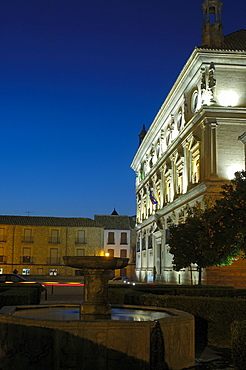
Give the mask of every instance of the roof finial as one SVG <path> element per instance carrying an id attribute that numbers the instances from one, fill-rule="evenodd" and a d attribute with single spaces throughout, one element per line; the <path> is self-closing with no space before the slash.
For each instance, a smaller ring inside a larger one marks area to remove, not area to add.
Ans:
<path id="1" fill-rule="evenodd" d="M 203 16 L 202 37 L 202 46 L 215 47 L 219 47 L 223 45 L 224 37 L 222 31 L 223 28 L 222 23 L 222 2 L 219 0 L 203 0 L 205 1 L 201 4 L 203 12 Z"/>
<path id="2" fill-rule="evenodd" d="M 117 211 L 116 211 L 114 206 L 114 211 L 110 214 L 113 215 L 118 215 Z"/>

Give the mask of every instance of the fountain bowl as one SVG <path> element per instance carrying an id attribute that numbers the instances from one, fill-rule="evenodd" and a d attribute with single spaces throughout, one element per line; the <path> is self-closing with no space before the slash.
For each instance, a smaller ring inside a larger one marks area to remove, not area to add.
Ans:
<path id="1" fill-rule="evenodd" d="M 101 256 L 64 256 L 63 259 L 66 266 L 70 266 L 71 267 L 81 269 L 83 272 L 83 269 L 90 269 L 101 270 L 99 269 L 107 270 L 111 270 L 120 269 L 126 267 L 128 264 L 129 259 L 127 258 L 121 258 Z"/>

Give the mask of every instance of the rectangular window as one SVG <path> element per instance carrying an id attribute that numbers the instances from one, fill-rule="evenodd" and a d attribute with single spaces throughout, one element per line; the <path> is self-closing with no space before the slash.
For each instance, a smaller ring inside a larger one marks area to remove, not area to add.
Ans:
<path id="1" fill-rule="evenodd" d="M 50 243 L 54 243 L 55 244 L 60 243 L 59 234 L 59 230 L 55 229 L 52 229 L 51 232 Z"/>
<path id="2" fill-rule="evenodd" d="M 108 244 L 115 244 L 114 237 L 114 232 L 108 232 Z"/>
<path id="3" fill-rule="evenodd" d="M 120 257 L 125 258 L 127 258 L 127 249 L 121 249 L 120 252 Z"/>
<path id="4" fill-rule="evenodd" d="M 122 232 L 121 235 L 121 240 L 120 244 L 127 244 L 127 233 L 126 232 Z"/>
<path id="5" fill-rule="evenodd" d="M 148 249 L 152 249 L 152 235 L 148 235 Z"/>
<path id="6" fill-rule="evenodd" d="M 5 231 L 5 229 L 4 228 L 0 228 L 0 242 L 6 242 Z"/>
<path id="7" fill-rule="evenodd" d="M 168 244 L 169 240 L 169 228 L 165 229 L 165 243 Z"/>
<path id="8" fill-rule="evenodd" d="M 50 264 L 57 264 L 59 263 L 58 256 L 58 249 L 56 248 L 51 248 L 50 251 Z"/>
<path id="9" fill-rule="evenodd" d="M 146 245 L 145 238 L 142 238 L 142 249 L 143 251 L 146 250 Z"/>
<path id="10" fill-rule="evenodd" d="M 114 249 L 108 249 L 109 258 L 110 257 L 114 257 Z"/>
<path id="11" fill-rule="evenodd" d="M 31 263 L 31 248 L 23 248 L 23 255 L 22 262 L 25 263 Z"/>
<path id="12" fill-rule="evenodd" d="M 85 242 L 85 231 L 83 230 L 78 230 L 77 233 L 77 237 L 76 244 L 84 244 Z"/>
<path id="13" fill-rule="evenodd" d="M 27 243 L 31 243 L 33 241 L 32 238 L 32 230 L 30 229 L 24 229 L 24 235 L 23 242 Z"/>
<path id="14" fill-rule="evenodd" d="M 3 263 L 4 261 L 4 248 L 2 247 L 0 247 L 0 262 Z"/>
<path id="15" fill-rule="evenodd" d="M 83 249 L 77 249 L 77 256 L 84 256 L 84 254 L 85 250 Z"/>
<path id="16" fill-rule="evenodd" d="M 140 252 L 140 241 L 137 241 L 136 246 L 137 253 L 138 252 Z"/>

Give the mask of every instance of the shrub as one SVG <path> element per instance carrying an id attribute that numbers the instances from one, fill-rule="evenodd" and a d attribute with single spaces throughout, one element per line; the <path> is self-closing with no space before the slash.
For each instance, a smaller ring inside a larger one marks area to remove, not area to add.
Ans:
<path id="1" fill-rule="evenodd" d="M 148 294 L 130 289 L 125 289 L 118 292 L 118 296 L 111 291 L 111 303 L 127 304 L 147 306 L 153 306 L 167 308 L 173 308 L 187 312 L 194 315 L 196 324 L 196 337 L 200 336 L 202 340 L 207 340 L 206 344 L 223 347 L 231 347 L 231 336 L 230 325 L 235 320 L 242 319 L 246 319 L 246 300 L 238 298 L 198 297 L 157 295 L 153 294 Z M 207 333 L 202 333 L 206 327 L 207 329 Z"/>
<path id="2" fill-rule="evenodd" d="M 235 367 L 236 370 L 245 370 L 246 358 L 246 321 L 235 321 L 231 324 L 232 346 L 232 354 L 233 360 Z"/>
<path id="3" fill-rule="evenodd" d="M 30 284 L 26 285 L 20 284 L 15 284 L 11 285 L 7 284 L 1 284 L 0 291 L 0 307 L 6 306 L 19 305 L 38 304 L 40 303 L 42 288 L 43 287 L 39 284 Z"/>

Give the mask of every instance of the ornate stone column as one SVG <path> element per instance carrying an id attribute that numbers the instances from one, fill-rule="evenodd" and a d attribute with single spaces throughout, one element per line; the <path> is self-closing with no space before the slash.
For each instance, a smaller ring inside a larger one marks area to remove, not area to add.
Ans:
<path id="1" fill-rule="evenodd" d="M 189 173 L 188 168 L 189 162 L 188 155 L 188 151 L 189 143 L 186 141 L 182 142 L 182 143 L 184 154 L 184 162 L 183 179 L 183 192 L 186 193 L 188 189 L 188 185 L 189 181 L 188 176 Z"/>
<path id="2" fill-rule="evenodd" d="M 205 132 L 205 151 L 205 159 L 204 159 L 206 167 L 205 171 L 205 175 L 207 179 L 211 180 L 216 179 L 218 178 L 217 171 L 217 153 L 216 155 L 217 147 L 216 148 L 217 142 L 216 133 L 217 123 L 215 119 L 211 120 L 207 118 L 204 121 L 206 127 Z"/>

